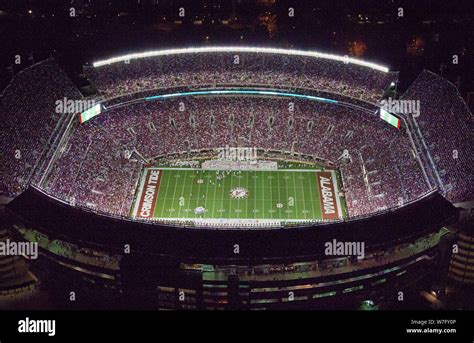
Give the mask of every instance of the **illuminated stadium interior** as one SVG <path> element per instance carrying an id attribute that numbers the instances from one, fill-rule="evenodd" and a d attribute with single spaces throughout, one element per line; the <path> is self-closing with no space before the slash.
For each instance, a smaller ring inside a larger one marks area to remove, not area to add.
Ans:
<path id="1" fill-rule="evenodd" d="M 51 57 L 36 62 L 14 74 L 2 93 L 0 113 L 2 117 L 0 199 L 6 227 L 0 227 L 0 241 L 9 237 L 39 246 L 39 259 L 21 264 L 22 274 L 5 269 L 6 280 L 26 275 L 4 294 L 22 294 L 21 305 L 38 298 L 38 289 L 48 289 L 54 301 L 37 308 L 90 309 L 270 310 L 293 309 L 401 309 L 398 298 L 400 291 L 414 304 L 438 267 L 462 281 L 470 278 L 459 275 L 466 261 L 458 258 L 449 268 L 450 255 L 440 248 L 453 242 L 453 227 L 464 216 L 461 210 L 474 202 L 473 116 L 456 86 L 444 77 L 423 69 L 404 91 L 398 91 L 400 73 L 361 55 L 324 52 L 314 49 L 249 44 L 184 44 L 164 49 L 117 49 L 88 58 L 74 78 L 62 59 Z M 81 299 L 71 306 L 63 289 L 75 288 Z M 88 102 L 86 109 L 70 110 L 67 105 Z M 394 103 L 413 105 L 412 112 L 403 107 L 390 107 Z M 462 234 L 463 244 L 470 239 L 468 234 Z M 16 308 L 14 300 L 5 307 Z"/>

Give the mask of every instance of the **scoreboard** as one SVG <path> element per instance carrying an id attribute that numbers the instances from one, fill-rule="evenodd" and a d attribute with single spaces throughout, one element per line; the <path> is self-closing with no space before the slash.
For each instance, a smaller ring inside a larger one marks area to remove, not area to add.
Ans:
<path id="1" fill-rule="evenodd" d="M 80 114 L 80 118 L 79 119 L 81 124 L 86 122 L 87 121 L 100 114 L 101 112 L 101 104 L 99 103 Z"/>
<path id="2" fill-rule="evenodd" d="M 400 119 L 394 115 L 382 108 L 380 108 L 380 118 L 396 128 L 400 129 Z"/>

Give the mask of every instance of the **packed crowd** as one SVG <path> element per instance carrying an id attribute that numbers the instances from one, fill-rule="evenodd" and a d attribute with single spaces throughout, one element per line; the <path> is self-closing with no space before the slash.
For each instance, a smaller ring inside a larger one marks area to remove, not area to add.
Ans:
<path id="1" fill-rule="evenodd" d="M 128 159 L 129 151 L 113 139 L 114 134 L 109 135 L 114 129 L 95 125 L 81 125 L 70 139 L 66 152 L 62 154 L 61 159 L 53 167 L 49 181 L 46 185 L 48 192 L 76 206 L 91 208 L 97 211 L 121 216 L 129 213 L 130 208 L 141 170 L 141 164 Z"/>
<path id="2" fill-rule="evenodd" d="M 55 112 L 56 101 L 66 97 L 70 99 L 81 99 L 81 94 L 67 76 L 54 61 L 50 59 L 37 64 L 18 73 L 4 91 L 0 99 L 0 195 L 13 196 L 21 192 L 29 180 L 40 155 L 47 145 L 58 122 L 62 115 Z"/>
<path id="3" fill-rule="evenodd" d="M 443 183 L 447 198 L 454 203 L 474 199 L 474 118 L 454 85 L 443 78 L 428 71 L 423 71 L 403 96 L 403 99 L 420 101 L 420 117 L 407 116 L 421 131 L 430 153 L 437 167 L 437 171 Z"/>
<path id="4" fill-rule="evenodd" d="M 221 52 L 219 53 L 204 53 L 184 54 L 145 58 L 116 63 L 95 68 L 91 67 L 85 68 L 85 74 L 106 98 L 157 88 L 199 85 L 255 85 L 297 87 L 305 87 L 340 94 L 373 103 L 378 101 L 389 84 L 397 79 L 397 73 L 387 73 L 352 64 L 346 64 L 342 62 L 311 57 L 270 54 Z M 235 62 L 238 55 L 238 64 Z"/>
<path id="5" fill-rule="evenodd" d="M 74 204 L 121 216 L 128 216 L 142 166 L 131 154 L 135 149 L 142 157 L 149 158 L 194 150 L 234 146 L 253 147 L 306 154 L 337 166 L 342 172 L 343 188 L 350 216 L 358 216 L 404 204 L 422 195 L 429 189 L 405 131 L 396 129 L 366 111 L 313 101 L 250 96 L 200 97 L 172 98 L 151 102 L 141 102 L 113 109 L 74 129 L 65 145 L 58 150 L 58 158 L 52 166 L 44 187 L 50 193 Z M 109 96 L 171 85 L 200 84 L 273 84 L 318 88 L 360 98 L 373 102 L 381 95 L 381 91 L 394 76 L 353 65 L 338 65 L 336 82 L 334 61 L 276 55 L 241 54 L 239 64 L 229 63 L 229 68 L 224 67 L 234 54 L 209 54 L 166 56 L 119 63 L 88 70 L 89 77 Z M 28 184 L 39 158 L 47 147 L 63 116 L 55 111 L 55 101 L 62 98 L 80 99 L 81 95 L 66 75 L 53 60 L 47 60 L 17 74 L 2 94 L 0 106 L 1 125 L 0 136 L 0 195 L 15 196 Z M 474 195 L 474 141 L 473 118 L 453 85 L 435 74 L 423 72 L 402 98 L 421 100 L 421 114 L 418 118 L 408 117 L 421 131 L 443 182 L 448 199 L 455 202 L 472 199 Z"/>
<path id="6" fill-rule="evenodd" d="M 349 215 L 356 216 L 404 204 L 426 192 L 427 188 L 420 167 L 414 158 L 405 132 L 394 128 L 379 119 L 376 115 L 360 110 L 305 100 L 291 100 L 280 98 L 241 97 L 209 97 L 177 98 L 160 101 L 139 103 L 111 110 L 82 125 L 78 126 L 48 178 L 47 190 L 57 196 L 81 205 L 124 216 L 128 216 L 140 171 L 140 164 L 127 158 L 134 148 L 146 158 L 193 150 L 217 148 L 227 146 L 242 146 L 285 151 L 291 151 L 312 155 L 316 158 L 332 162 L 341 169 Z"/>

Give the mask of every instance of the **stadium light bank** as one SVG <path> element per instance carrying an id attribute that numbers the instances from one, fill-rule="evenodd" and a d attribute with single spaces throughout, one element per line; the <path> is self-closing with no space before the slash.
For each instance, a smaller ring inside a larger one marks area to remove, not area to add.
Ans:
<path id="1" fill-rule="evenodd" d="M 148 51 L 146 52 L 129 54 L 98 61 L 93 63 L 94 68 L 115 63 L 136 59 L 151 57 L 181 54 L 216 52 L 249 52 L 275 54 L 312 57 L 338 61 L 348 64 L 353 64 L 362 66 L 383 72 L 388 73 L 390 68 L 373 63 L 353 58 L 346 55 L 344 56 L 330 54 L 314 51 L 309 51 L 277 48 L 257 47 L 190 47 L 192 48 L 169 49 Z"/>

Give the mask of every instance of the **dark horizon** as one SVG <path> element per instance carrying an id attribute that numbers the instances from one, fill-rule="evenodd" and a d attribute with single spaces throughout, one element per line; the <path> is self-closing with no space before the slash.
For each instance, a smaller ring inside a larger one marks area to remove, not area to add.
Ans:
<path id="1" fill-rule="evenodd" d="M 72 1 L 68 2 L 52 1 L 6 1 L 0 17 L 0 37 L 6 47 L 0 52 L 0 68 L 4 87 L 12 73 L 4 69 L 11 66 L 15 54 L 22 54 L 23 66 L 13 66 L 15 72 L 22 69 L 25 65 L 52 56 L 58 59 L 72 77 L 80 73 L 83 65 L 102 58 L 145 50 L 193 46 L 232 45 L 266 46 L 313 50 L 343 55 L 348 55 L 388 66 L 391 70 L 400 72 L 398 90 L 403 91 L 424 68 L 445 77 L 455 84 L 467 101 L 467 94 L 474 91 L 474 19 L 472 7 L 469 1 L 388 1 L 381 3 L 370 1 L 353 2 L 311 1 L 164 1 L 156 5 L 154 1 L 123 1 L 115 1 L 112 7 L 105 1 Z M 295 17 L 287 17 L 287 7 L 294 7 Z M 75 9 L 76 18 L 68 17 L 71 6 Z M 185 6 L 185 17 L 179 17 L 179 8 Z M 453 55 L 458 55 L 458 64 L 452 64 Z M 399 7 L 403 8 L 403 17 L 397 17 Z"/>

